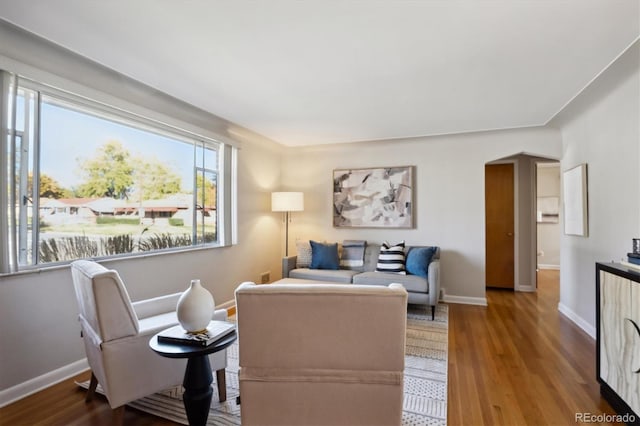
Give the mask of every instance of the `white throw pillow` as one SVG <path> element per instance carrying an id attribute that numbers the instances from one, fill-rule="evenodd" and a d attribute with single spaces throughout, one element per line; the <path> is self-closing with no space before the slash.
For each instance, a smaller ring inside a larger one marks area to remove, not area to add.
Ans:
<path id="1" fill-rule="evenodd" d="M 300 240 L 296 242 L 297 257 L 296 262 L 296 268 L 307 268 L 310 266 L 312 258 L 312 251 L 311 246 L 309 241 L 302 241 Z"/>

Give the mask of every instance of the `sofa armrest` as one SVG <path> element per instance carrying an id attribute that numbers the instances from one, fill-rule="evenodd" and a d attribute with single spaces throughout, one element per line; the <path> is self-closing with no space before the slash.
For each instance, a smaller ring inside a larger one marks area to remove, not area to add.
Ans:
<path id="1" fill-rule="evenodd" d="M 297 256 L 298 255 L 291 255 L 293 256 L 284 257 L 282 260 L 282 278 L 288 278 L 291 271 L 296 268 Z"/>
<path id="2" fill-rule="evenodd" d="M 431 261 L 428 268 L 428 290 L 429 304 L 433 306 L 437 305 L 440 297 L 440 262 L 439 258 Z"/>
<path id="3" fill-rule="evenodd" d="M 216 309 L 213 314 L 212 316 L 212 320 L 222 321 L 226 321 L 228 316 L 228 313 L 226 309 Z"/>

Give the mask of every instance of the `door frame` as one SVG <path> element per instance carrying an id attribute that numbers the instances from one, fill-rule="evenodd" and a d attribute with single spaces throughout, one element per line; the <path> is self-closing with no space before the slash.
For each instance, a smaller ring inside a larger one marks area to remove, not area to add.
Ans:
<path id="1" fill-rule="evenodd" d="M 545 164 L 557 166 L 561 174 L 562 170 L 560 160 L 547 157 L 540 157 L 534 160 L 534 165 L 532 168 L 532 186 L 533 196 L 535 201 L 532 222 L 534 239 L 532 239 L 532 252 L 534 256 L 534 261 L 532 271 L 532 281 L 534 288 L 529 290 L 526 286 L 524 291 L 537 291 L 538 287 L 537 277 L 538 267 L 538 260 L 537 255 L 539 246 L 538 245 L 538 224 L 535 216 L 537 209 L 538 168 L 540 164 Z M 560 200 L 559 213 L 562 213 L 562 202 L 561 181 L 558 189 L 560 194 Z M 560 241 L 559 246 L 560 254 L 562 251 L 562 246 Z M 562 235 L 562 231 L 560 231 L 560 235 Z"/>

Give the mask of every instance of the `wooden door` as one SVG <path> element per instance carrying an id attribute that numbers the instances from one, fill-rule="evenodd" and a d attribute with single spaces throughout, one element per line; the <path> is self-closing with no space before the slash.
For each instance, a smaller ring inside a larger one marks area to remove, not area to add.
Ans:
<path id="1" fill-rule="evenodd" d="M 486 287 L 514 288 L 514 164 L 505 164 L 485 165 L 485 204 L 486 226 Z"/>

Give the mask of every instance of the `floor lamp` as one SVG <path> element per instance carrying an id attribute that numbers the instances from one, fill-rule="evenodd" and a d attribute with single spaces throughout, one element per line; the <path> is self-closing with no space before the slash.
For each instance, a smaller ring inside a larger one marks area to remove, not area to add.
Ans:
<path id="1" fill-rule="evenodd" d="M 285 227 L 286 231 L 285 242 L 285 256 L 288 256 L 288 230 L 290 218 L 290 212 L 299 211 L 304 211 L 304 197 L 302 192 L 272 192 L 272 212 L 285 212 Z"/>

